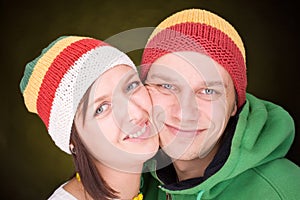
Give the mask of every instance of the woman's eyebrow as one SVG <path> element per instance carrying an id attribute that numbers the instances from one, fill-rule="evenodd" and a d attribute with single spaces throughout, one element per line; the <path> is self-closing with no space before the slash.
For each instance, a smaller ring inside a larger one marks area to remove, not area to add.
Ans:
<path id="1" fill-rule="evenodd" d="M 127 72 L 132 74 L 127 75 L 126 80 L 125 78 L 123 82 L 125 83 L 129 81 L 131 79 L 136 75 L 138 74 L 136 72 L 130 73 L 132 72 Z M 122 80 L 122 79 L 121 78 L 121 80 Z"/>
<path id="2" fill-rule="evenodd" d="M 92 105 L 97 103 L 100 102 L 104 101 L 104 100 L 109 98 L 110 95 L 108 94 L 104 94 L 100 96 L 95 99 L 88 107 L 92 106 Z M 133 73 L 129 74 L 123 81 L 121 78 L 122 82 L 126 83 L 127 82 L 131 79 L 136 75 L 136 73 Z"/>
<path id="3" fill-rule="evenodd" d="M 93 106 L 99 102 L 105 101 L 104 100 L 109 98 L 109 95 L 107 94 L 102 95 L 90 103 L 89 101 L 90 101 L 91 88 L 89 88 L 79 104 L 77 114 L 75 115 L 79 116 L 82 115 L 83 121 L 82 120 L 84 126 L 84 124 L 88 109 L 89 109 Z"/>
<path id="4" fill-rule="evenodd" d="M 99 102 L 101 102 L 108 98 L 110 96 L 107 94 L 103 94 L 105 95 L 102 95 L 99 97 L 95 99 L 95 101 L 90 104 L 89 107 Z"/>
<path id="5" fill-rule="evenodd" d="M 88 109 L 93 106 L 99 102 L 101 102 L 110 97 L 108 96 L 110 95 L 104 94 L 106 95 L 103 95 L 95 99 L 95 101 L 94 101 L 89 104 L 89 95 L 87 95 L 87 96 L 82 103 L 80 107 L 81 109 L 77 112 L 78 116 L 82 115 L 82 125 L 84 126 L 86 119 L 86 117 Z"/>

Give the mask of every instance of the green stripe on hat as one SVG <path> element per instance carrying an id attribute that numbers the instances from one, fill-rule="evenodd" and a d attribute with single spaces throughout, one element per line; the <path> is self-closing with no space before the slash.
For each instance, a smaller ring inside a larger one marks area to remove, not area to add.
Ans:
<path id="1" fill-rule="evenodd" d="M 24 72 L 24 76 L 22 78 L 19 86 L 22 93 L 22 95 L 27 86 L 30 78 L 35 67 L 39 59 L 53 46 L 59 41 L 69 36 L 61 36 L 54 41 L 48 46 L 42 50 L 41 55 L 36 58 L 30 62 L 26 64 Z"/>

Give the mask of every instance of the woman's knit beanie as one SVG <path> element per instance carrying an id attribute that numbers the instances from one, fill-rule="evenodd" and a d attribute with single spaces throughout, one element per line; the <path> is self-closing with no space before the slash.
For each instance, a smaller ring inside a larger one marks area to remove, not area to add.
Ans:
<path id="1" fill-rule="evenodd" d="M 69 149 L 70 137 L 72 125 L 77 108 L 84 94 L 97 78 L 106 71 L 117 65 L 125 64 L 136 70 L 135 66 L 131 60 L 127 55 L 115 48 L 102 41 L 93 38 L 77 36 L 61 36 L 45 48 L 37 58 L 27 64 L 22 78 L 20 84 L 20 88 L 24 98 L 24 102 L 29 112 L 38 114 L 46 126 L 51 138 L 60 149 L 69 154 L 71 153 Z"/>

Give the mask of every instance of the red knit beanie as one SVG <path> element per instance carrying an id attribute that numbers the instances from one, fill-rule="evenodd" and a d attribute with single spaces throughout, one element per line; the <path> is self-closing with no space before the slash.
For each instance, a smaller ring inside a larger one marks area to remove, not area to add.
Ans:
<path id="1" fill-rule="evenodd" d="M 140 75 L 142 80 L 145 80 L 148 72 L 153 62 L 154 62 L 160 57 L 168 53 L 182 51 L 193 51 L 203 53 L 209 56 L 226 69 L 233 81 L 238 97 L 238 107 L 240 107 L 244 104 L 246 97 L 246 88 L 247 84 L 245 51 L 242 40 L 236 30 L 225 20 L 217 15 L 205 10 L 199 9 L 187 9 L 174 14 L 162 21 L 155 29 L 149 38 L 144 50 L 140 70 Z"/>

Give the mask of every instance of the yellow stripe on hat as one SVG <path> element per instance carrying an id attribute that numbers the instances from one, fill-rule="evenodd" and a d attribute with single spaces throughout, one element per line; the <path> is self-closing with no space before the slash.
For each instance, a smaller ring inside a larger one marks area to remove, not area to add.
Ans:
<path id="1" fill-rule="evenodd" d="M 30 112 L 37 113 L 37 106 L 36 108 L 39 89 L 43 81 L 43 79 L 46 73 L 56 57 L 68 46 L 71 44 L 84 38 L 85 37 L 66 37 L 55 44 L 39 59 L 34 69 L 28 82 L 28 84 L 24 91 L 23 96 L 24 96 L 24 100 L 26 100 L 25 104 Z"/>
<path id="2" fill-rule="evenodd" d="M 243 56 L 244 60 L 246 60 L 245 53 L 245 51 L 243 43 L 238 33 L 231 24 L 230 25 L 227 21 L 220 17 L 208 11 L 199 9 L 189 9 L 187 10 L 181 11 L 170 16 L 160 23 L 155 29 L 151 35 L 148 40 L 148 42 L 157 34 L 161 31 L 169 27 L 173 26 L 177 24 L 186 23 L 199 23 L 208 25 L 220 30 L 230 37 L 234 42 L 240 50 Z"/>

